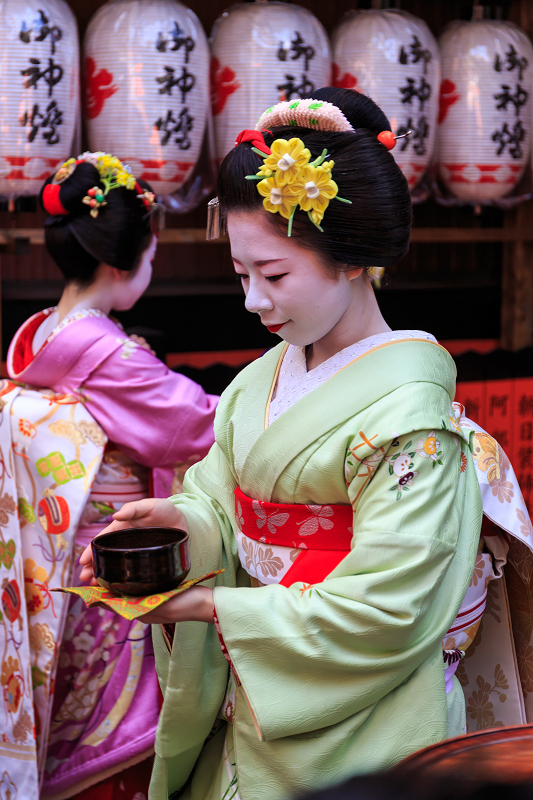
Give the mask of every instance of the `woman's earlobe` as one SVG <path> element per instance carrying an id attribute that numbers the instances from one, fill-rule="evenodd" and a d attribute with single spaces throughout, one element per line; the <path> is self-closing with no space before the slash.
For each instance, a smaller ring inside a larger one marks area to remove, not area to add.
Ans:
<path id="1" fill-rule="evenodd" d="M 345 273 L 347 276 L 349 281 L 350 280 L 360 277 L 363 272 L 364 268 L 360 267 L 361 268 L 354 268 L 346 271 Z"/>

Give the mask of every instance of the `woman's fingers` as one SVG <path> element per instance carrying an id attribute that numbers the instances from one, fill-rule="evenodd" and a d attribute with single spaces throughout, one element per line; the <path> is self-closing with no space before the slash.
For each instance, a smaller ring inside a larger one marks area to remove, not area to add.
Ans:
<path id="1" fill-rule="evenodd" d="M 129 521 L 136 520 L 141 520 L 154 512 L 154 508 L 157 500 L 150 498 L 133 502 L 127 503 L 114 513 L 113 518 L 115 522 Z M 118 527 L 111 527 L 115 524 L 113 523 L 109 526 L 109 530 L 114 530 Z"/>
<path id="2" fill-rule="evenodd" d="M 148 498 L 123 505 L 113 516 L 113 522 L 97 534 L 99 536 L 114 531 L 118 531 L 135 527 L 168 527 L 181 528 L 188 531 L 188 525 L 182 512 L 167 499 Z M 83 567 L 80 578 L 85 582 L 95 583 L 92 562 L 92 549 L 89 544 L 80 557 L 80 563 Z"/>

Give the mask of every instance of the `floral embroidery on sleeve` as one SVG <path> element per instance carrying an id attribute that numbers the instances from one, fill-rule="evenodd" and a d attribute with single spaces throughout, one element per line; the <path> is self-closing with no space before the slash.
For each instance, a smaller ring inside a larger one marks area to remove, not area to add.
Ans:
<path id="1" fill-rule="evenodd" d="M 416 450 L 416 454 L 423 458 L 428 458 L 432 460 L 432 467 L 435 468 L 438 464 L 443 466 L 443 462 L 439 459 L 442 454 L 442 450 L 439 450 L 440 444 L 436 437 L 436 433 L 434 430 L 429 433 L 425 439 L 420 439 Z"/>
<path id="2" fill-rule="evenodd" d="M 402 499 L 403 492 L 408 491 L 413 484 L 414 479 L 419 473 L 413 469 L 414 463 L 415 451 L 408 451 L 408 448 L 412 447 L 412 442 L 411 440 L 405 445 L 405 449 L 384 458 L 389 465 L 389 474 L 396 479 L 395 483 L 390 489 L 390 491 L 396 491 L 396 502 Z M 399 447 L 399 439 L 392 442 L 392 447 Z"/>
<path id="3" fill-rule="evenodd" d="M 443 466 L 441 458 L 443 452 L 440 448 L 440 443 L 437 439 L 435 429 L 419 440 L 417 446 L 413 448 L 413 441 L 409 440 L 402 449 L 389 455 L 384 459 L 389 465 L 389 474 L 395 477 L 395 482 L 388 491 L 396 492 L 396 501 L 401 500 L 404 493 L 410 490 L 413 485 L 414 480 L 420 472 L 414 469 L 416 456 L 427 459 L 427 463 L 431 462 L 433 469 L 438 465 Z M 397 437 L 392 443 L 392 448 L 400 448 L 400 442 Z"/>

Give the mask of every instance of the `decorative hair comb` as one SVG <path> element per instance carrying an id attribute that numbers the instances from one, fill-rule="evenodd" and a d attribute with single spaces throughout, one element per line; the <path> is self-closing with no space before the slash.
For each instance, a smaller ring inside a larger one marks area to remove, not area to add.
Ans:
<path id="1" fill-rule="evenodd" d="M 356 132 L 340 108 L 330 103 L 309 98 L 281 102 L 269 108 L 260 116 L 255 129 L 242 131 L 236 139 L 235 146 L 245 142 L 252 143 L 252 150 L 264 161 L 256 174 L 246 176 L 246 180 L 258 180 L 257 189 L 263 197 L 264 208 L 272 213 L 279 213 L 288 220 L 288 236 L 291 236 L 294 214 L 298 208 L 307 212 L 310 219 L 319 230 L 323 231 L 320 224 L 331 199 L 351 204 L 351 201 L 338 197 L 338 186 L 332 178 L 333 160 L 327 161 L 327 149 L 311 163 L 311 154 L 301 139 L 275 139 L 270 149 L 265 143 L 262 134 L 276 127 L 295 126 L 319 131 Z M 223 222 L 219 200 L 215 197 L 208 205 L 208 220 L 206 236 L 207 240 L 219 238 Z M 395 147 L 397 139 L 410 135 L 411 131 L 396 137 L 392 131 L 381 131 L 376 138 L 390 151 Z M 381 276 L 375 276 L 374 280 L 378 283 Z"/>
<path id="2" fill-rule="evenodd" d="M 87 151 L 76 159 L 72 158 L 63 163 L 54 176 L 53 181 L 44 188 L 42 197 L 43 205 L 46 211 L 53 216 L 66 215 L 70 213 L 62 204 L 59 196 L 61 184 L 72 175 L 77 165 L 84 163 L 90 163 L 98 170 L 103 188 L 96 186 L 92 187 L 82 201 L 86 205 L 90 206 L 90 214 L 94 219 L 98 216 L 100 208 L 107 205 L 106 196 L 111 190 L 122 187 L 139 192 L 137 196 L 143 203 L 147 209 L 151 210 L 155 203 L 155 195 L 151 192 L 144 190 L 133 175 L 129 166 L 124 164 L 116 157 L 100 151 L 92 153 Z"/>

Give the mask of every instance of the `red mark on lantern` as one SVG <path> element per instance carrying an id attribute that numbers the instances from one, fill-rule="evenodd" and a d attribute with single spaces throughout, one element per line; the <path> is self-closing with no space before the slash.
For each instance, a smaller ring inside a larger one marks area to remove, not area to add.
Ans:
<path id="1" fill-rule="evenodd" d="M 439 106 L 438 123 L 442 123 L 446 118 L 449 108 L 461 98 L 457 90 L 456 84 L 448 79 L 443 79 L 441 83 L 439 97 Z"/>
<path id="2" fill-rule="evenodd" d="M 118 87 L 113 84 L 114 76 L 105 69 L 101 69 L 97 72 L 96 64 L 93 58 L 87 57 L 85 61 L 85 111 L 87 118 L 93 119 L 99 116 L 102 111 L 106 100 L 118 91 Z"/>
<path id="3" fill-rule="evenodd" d="M 212 111 L 214 116 L 220 114 L 224 108 L 228 97 L 240 88 L 240 84 L 235 80 L 236 76 L 235 72 L 228 66 L 221 68 L 219 60 L 215 57 L 212 57 L 210 66 Z"/>
<path id="4" fill-rule="evenodd" d="M 359 91 L 356 87 L 357 83 L 357 78 L 349 72 L 342 73 L 339 64 L 333 63 L 333 74 L 332 83 L 333 87 L 352 89 Z"/>

